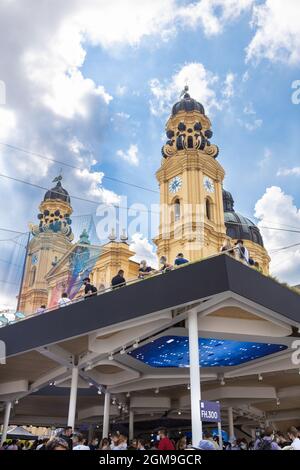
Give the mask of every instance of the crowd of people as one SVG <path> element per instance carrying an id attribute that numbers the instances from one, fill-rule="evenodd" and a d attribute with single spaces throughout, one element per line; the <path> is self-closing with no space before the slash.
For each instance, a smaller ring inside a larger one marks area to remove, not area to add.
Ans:
<path id="1" fill-rule="evenodd" d="M 292 426 L 284 433 L 276 431 L 271 426 L 267 426 L 262 433 L 259 433 L 255 440 L 247 440 L 246 438 L 232 439 L 228 442 L 222 442 L 222 449 L 220 449 L 219 438 L 207 430 L 203 432 L 203 438 L 196 447 L 192 446 L 190 438 L 183 434 L 179 438 L 174 439 L 168 435 L 168 431 L 163 428 L 159 429 L 157 433 L 151 435 L 148 439 L 142 438 L 136 438 L 128 442 L 127 436 L 119 432 L 112 433 L 109 437 L 101 439 L 94 437 L 90 443 L 81 432 L 73 432 L 72 427 L 66 427 L 62 433 L 50 439 L 45 439 L 23 442 L 15 440 L 4 442 L 0 450 L 107 450 L 115 451 L 134 450 L 167 450 L 172 451 L 203 450 L 248 451 L 267 450 L 300 450 L 300 430 Z"/>
<path id="2" fill-rule="evenodd" d="M 239 239 L 232 245 L 230 240 L 231 239 L 227 238 L 222 246 L 220 251 L 228 253 L 229 256 L 231 256 L 247 265 L 252 267 L 256 269 L 260 272 L 262 271 L 260 266 L 259 263 L 252 258 L 247 248 L 244 244 L 243 240 Z"/>
<path id="3" fill-rule="evenodd" d="M 178 253 L 174 261 L 174 264 L 169 263 L 166 256 L 161 256 L 159 261 L 160 267 L 157 269 L 150 266 L 145 259 L 141 261 L 138 272 L 138 279 L 143 279 L 156 274 L 168 272 L 190 262 L 184 255 L 183 253 Z M 224 252 L 247 265 L 251 266 L 261 272 L 261 268 L 258 262 L 254 261 L 251 257 L 248 250 L 244 245 L 243 240 L 237 240 L 233 246 L 230 240 L 231 239 L 227 238 L 219 251 Z M 102 283 L 98 288 L 92 284 L 90 278 L 86 277 L 83 281 L 84 288 L 83 295 L 85 299 L 94 296 L 99 292 L 105 291 L 105 287 Z M 111 281 L 111 290 L 125 286 L 126 282 L 124 270 L 120 269 Z M 58 307 L 64 307 L 72 302 L 67 293 L 68 292 L 63 292 L 57 304 Z M 37 309 L 35 313 L 38 314 L 42 313 L 47 310 L 47 306 L 44 304 Z"/>
<path id="4" fill-rule="evenodd" d="M 161 267 L 158 269 L 153 268 L 148 264 L 146 260 L 142 260 L 139 267 L 138 274 L 138 279 L 144 279 L 147 277 L 152 275 L 169 271 L 181 265 L 189 262 L 182 253 L 179 253 L 175 259 L 174 266 L 168 263 L 166 257 L 162 256 L 160 260 Z M 83 294 L 85 299 L 97 295 L 97 293 L 105 290 L 105 287 L 102 283 L 98 288 L 91 283 L 91 279 L 87 276 L 83 281 L 84 289 Z M 125 274 L 123 269 L 120 269 L 115 276 L 111 279 L 111 289 L 115 289 L 126 285 L 126 280 L 124 276 Z M 63 292 L 57 304 L 58 307 L 65 307 L 73 301 L 68 296 L 67 292 Z M 36 310 L 35 314 L 41 314 L 47 310 L 47 306 L 43 304 Z"/>

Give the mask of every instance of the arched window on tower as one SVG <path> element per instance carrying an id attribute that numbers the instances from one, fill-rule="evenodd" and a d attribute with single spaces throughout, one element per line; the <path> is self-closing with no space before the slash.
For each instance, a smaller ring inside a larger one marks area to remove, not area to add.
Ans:
<path id="1" fill-rule="evenodd" d="M 190 136 L 188 138 L 188 148 L 192 149 L 193 147 L 193 138 L 194 137 Z"/>
<path id="2" fill-rule="evenodd" d="M 205 201 L 205 213 L 208 220 L 213 220 L 213 214 L 212 201 L 207 197 Z"/>
<path id="3" fill-rule="evenodd" d="M 175 222 L 179 220 L 180 220 L 181 214 L 180 201 L 179 199 L 175 199 L 174 204 L 174 218 Z"/>
<path id="4" fill-rule="evenodd" d="M 36 276 L 36 266 L 33 266 L 30 271 L 29 278 L 29 285 L 31 288 L 34 284 Z"/>

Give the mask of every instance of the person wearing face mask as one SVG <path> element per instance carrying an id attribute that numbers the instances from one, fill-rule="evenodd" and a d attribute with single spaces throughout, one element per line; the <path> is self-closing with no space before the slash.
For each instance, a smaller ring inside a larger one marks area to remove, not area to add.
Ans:
<path id="1" fill-rule="evenodd" d="M 248 450 L 248 445 L 246 439 L 238 439 L 237 443 L 240 449 L 240 450 L 244 451 Z"/>
<path id="2" fill-rule="evenodd" d="M 167 435 L 168 434 L 166 429 L 161 429 L 158 431 L 158 435 L 157 437 L 159 442 L 157 450 L 175 450 L 175 447 L 173 443 L 169 438 Z"/>
<path id="3" fill-rule="evenodd" d="M 143 279 L 147 277 L 152 274 L 154 270 L 149 265 L 148 267 L 147 262 L 146 260 L 142 260 L 140 263 L 138 278 L 141 279 Z"/>
<path id="4" fill-rule="evenodd" d="M 94 437 L 96 438 L 93 438 L 91 443 L 89 445 L 90 450 L 98 450 L 99 448 L 99 442 L 98 438 Z"/>

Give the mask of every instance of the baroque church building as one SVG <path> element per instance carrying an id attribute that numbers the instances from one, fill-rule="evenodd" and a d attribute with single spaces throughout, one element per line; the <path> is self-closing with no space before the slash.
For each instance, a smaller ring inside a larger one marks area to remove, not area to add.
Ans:
<path id="1" fill-rule="evenodd" d="M 225 171 L 217 160 L 219 151 L 217 146 L 211 143 L 212 133 L 210 120 L 205 114 L 204 106 L 190 97 L 186 86 L 182 98 L 173 106 L 171 115 L 166 124 L 166 132 L 167 140 L 162 149 L 162 162 L 156 174 L 160 190 L 160 219 L 158 235 L 153 240 L 157 247 L 157 254 L 159 258 L 164 254 L 171 264 L 179 252 L 192 262 L 218 253 L 225 240 L 230 240 L 232 244 L 242 238 L 251 256 L 259 265 L 264 274 L 268 274 L 270 259 L 266 250 L 259 230 L 251 221 L 234 210 L 234 202 L 231 193 L 223 189 Z M 75 244 L 71 226 L 72 207 L 69 193 L 62 187 L 62 176 L 55 178 L 56 185 L 46 193 L 39 207 L 38 225 L 31 226 L 32 238 L 29 244 L 25 265 L 24 277 L 19 304 L 19 310 L 27 314 L 34 313 L 39 306 L 55 307 L 62 293 L 66 291 L 71 299 L 82 295 L 82 281 L 88 274 L 96 288 L 108 288 L 112 278 L 120 268 L 124 269 L 126 280 L 137 278 L 139 265 L 131 259 L 134 255 L 125 238 L 119 242 L 112 235 L 107 244 L 97 247 L 91 245 L 85 229 Z"/>

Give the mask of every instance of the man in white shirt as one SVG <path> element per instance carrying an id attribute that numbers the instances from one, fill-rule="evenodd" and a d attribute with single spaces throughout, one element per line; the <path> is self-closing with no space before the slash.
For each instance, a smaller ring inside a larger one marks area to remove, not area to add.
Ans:
<path id="1" fill-rule="evenodd" d="M 298 436 L 299 434 L 299 432 L 296 427 L 293 426 L 289 428 L 287 432 L 289 438 L 292 442 L 291 447 L 293 450 L 300 450 L 300 440 Z"/>
<path id="2" fill-rule="evenodd" d="M 235 245 L 237 248 L 237 254 L 239 258 L 243 263 L 248 265 L 249 263 L 249 253 L 247 249 L 244 245 L 243 240 L 239 239 L 235 244 Z"/>
<path id="3" fill-rule="evenodd" d="M 60 307 L 64 307 L 71 303 L 71 301 L 68 297 L 67 293 L 62 293 L 61 299 L 58 302 L 58 306 Z"/>

